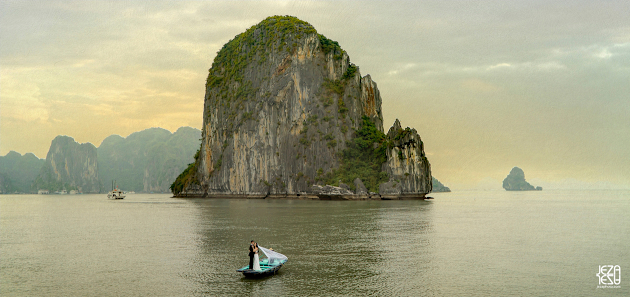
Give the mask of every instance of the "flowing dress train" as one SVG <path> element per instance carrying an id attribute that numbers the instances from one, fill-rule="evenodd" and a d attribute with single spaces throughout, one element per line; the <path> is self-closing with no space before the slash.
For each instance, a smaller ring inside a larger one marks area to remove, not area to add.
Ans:
<path id="1" fill-rule="evenodd" d="M 254 256 L 253 270 L 260 271 L 262 270 L 260 266 L 258 253 L 255 253 Z"/>

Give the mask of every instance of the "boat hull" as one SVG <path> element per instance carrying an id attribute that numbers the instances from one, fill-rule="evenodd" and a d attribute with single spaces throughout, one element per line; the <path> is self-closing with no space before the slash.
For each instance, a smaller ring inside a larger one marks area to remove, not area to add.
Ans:
<path id="1" fill-rule="evenodd" d="M 278 271 L 283 265 L 286 261 L 282 261 L 275 265 L 267 265 L 266 259 L 259 262 L 262 270 L 257 270 L 249 269 L 249 266 L 246 266 L 240 269 L 238 269 L 235 271 L 243 273 L 244 276 L 248 278 L 260 278 L 275 275 Z"/>

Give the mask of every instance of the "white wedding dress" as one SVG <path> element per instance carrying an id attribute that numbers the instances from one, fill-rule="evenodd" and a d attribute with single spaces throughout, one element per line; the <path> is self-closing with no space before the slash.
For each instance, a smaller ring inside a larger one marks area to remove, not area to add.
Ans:
<path id="1" fill-rule="evenodd" d="M 253 265 L 253 270 L 260 271 L 262 270 L 260 266 L 258 253 L 256 253 L 254 254 Z"/>

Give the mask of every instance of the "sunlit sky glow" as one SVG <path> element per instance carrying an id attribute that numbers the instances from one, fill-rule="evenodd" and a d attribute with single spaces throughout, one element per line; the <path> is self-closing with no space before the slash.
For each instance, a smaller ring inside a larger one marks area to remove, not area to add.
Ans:
<path id="1" fill-rule="evenodd" d="M 0 156 L 12 150 L 45 158 L 52 139 L 60 133 L 97 146 L 110 134 L 126 135 L 155 126 L 173 131 L 182 126 L 201 128 L 205 78 L 218 49 L 233 37 L 271 15 L 292 15 L 312 24 L 321 33 L 341 44 L 363 75 L 370 74 L 381 90 L 386 130 L 398 117 L 404 126 L 416 127 L 422 138 L 434 175 L 452 189 L 497 188 L 513 166 L 521 167 L 532 184 L 549 188 L 630 188 L 630 1 L 421 1 L 399 2 L 369 1 L 337 2 L 145 1 L 0 1 Z"/>

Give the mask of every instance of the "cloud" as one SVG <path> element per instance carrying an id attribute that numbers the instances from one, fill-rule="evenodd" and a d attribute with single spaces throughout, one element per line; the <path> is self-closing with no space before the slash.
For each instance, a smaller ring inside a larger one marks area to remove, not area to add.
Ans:
<path id="1" fill-rule="evenodd" d="M 411 69 L 415 68 L 418 66 L 414 63 L 405 63 L 407 64 L 400 65 L 396 68 L 386 73 L 389 75 L 397 75 L 402 72 L 404 72 Z"/>
<path id="2" fill-rule="evenodd" d="M 486 68 L 489 70 L 491 70 L 499 68 L 512 68 L 513 66 L 512 64 L 508 63 L 500 63 L 498 64 L 489 66 L 489 67 Z"/>
<path id="3" fill-rule="evenodd" d="M 1 114 L 3 119 L 13 119 L 23 121 L 41 123 L 46 122 L 49 118 L 48 106 L 45 101 L 41 96 L 39 87 L 34 83 L 25 79 L 16 78 L 12 73 L 6 72 L 0 76 L 0 80 L 2 99 L 2 105 Z"/>

